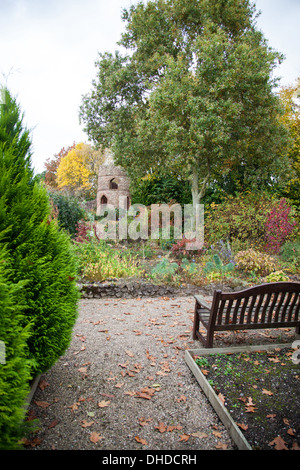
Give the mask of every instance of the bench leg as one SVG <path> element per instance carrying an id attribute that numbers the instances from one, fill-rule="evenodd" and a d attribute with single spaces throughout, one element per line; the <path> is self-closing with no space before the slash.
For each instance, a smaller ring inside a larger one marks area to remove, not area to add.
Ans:
<path id="1" fill-rule="evenodd" d="M 296 329 L 296 334 L 299 335 L 300 335 L 300 326 L 297 326 Z"/>
<path id="2" fill-rule="evenodd" d="M 197 300 L 195 303 L 194 317 L 193 330 L 193 340 L 197 340 L 197 334 L 196 334 L 199 329 L 199 316 L 197 312 Z"/>
<path id="3" fill-rule="evenodd" d="M 208 329 L 207 332 L 206 342 L 206 346 L 207 348 L 211 348 L 213 347 L 214 331 L 213 329 Z"/>

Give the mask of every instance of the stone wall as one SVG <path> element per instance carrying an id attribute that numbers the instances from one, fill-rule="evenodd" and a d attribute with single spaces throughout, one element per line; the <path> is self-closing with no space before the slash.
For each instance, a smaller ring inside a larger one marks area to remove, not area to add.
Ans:
<path id="1" fill-rule="evenodd" d="M 96 298 L 126 298 L 149 297 L 174 296 L 191 296 L 196 293 L 199 293 L 199 288 L 194 286 L 182 287 L 177 288 L 172 286 L 158 285 L 148 283 L 141 281 L 124 281 L 116 283 L 112 282 L 100 283 L 78 284 L 81 292 L 82 298 L 98 299 Z"/>
<path id="2" fill-rule="evenodd" d="M 233 287 L 223 284 L 215 284 L 213 283 L 206 286 L 198 286 L 190 285 L 177 287 L 164 285 L 156 285 L 143 281 L 123 280 L 125 281 L 97 283 L 83 283 L 79 284 L 82 298 L 96 299 L 105 298 L 126 298 L 149 297 L 178 296 L 184 297 L 189 296 L 193 297 L 195 294 L 212 296 L 214 291 L 218 289 L 229 292 L 240 290 L 246 287 L 241 285 Z"/>

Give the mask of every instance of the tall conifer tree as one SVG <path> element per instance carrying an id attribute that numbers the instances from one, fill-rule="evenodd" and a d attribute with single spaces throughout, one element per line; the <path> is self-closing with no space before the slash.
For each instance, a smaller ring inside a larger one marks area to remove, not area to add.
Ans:
<path id="1" fill-rule="evenodd" d="M 50 368 L 65 351 L 69 344 L 72 330 L 77 316 L 77 305 L 79 294 L 76 285 L 76 265 L 71 248 L 69 238 L 64 232 L 59 230 L 56 222 L 51 219 L 51 207 L 46 188 L 35 181 L 31 161 L 31 144 L 29 132 L 23 124 L 23 117 L 18 104 L 6 88 L 3 93 L 4 98 L 0 111 L 0 243 L 7 249 L 10 259 L 9 279 L 15 282 L 26 281 L 24 288 L 20 291 L 19 300 L 25 307 L 23 314 L 23 326 L 30 325 L 31 334 L 28 340 L 29 355 L 35 375 Z"/>

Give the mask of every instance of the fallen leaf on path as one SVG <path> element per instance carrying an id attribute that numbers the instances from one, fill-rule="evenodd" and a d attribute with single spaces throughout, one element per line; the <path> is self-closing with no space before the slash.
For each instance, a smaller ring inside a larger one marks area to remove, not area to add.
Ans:
<path id="1" fill-rule="evenodd" d="M 227 444 L 220 442 L 218 442 L 217 446 L 216 444 L 216 449 L 228 450 L 226 449 L 228 448 Z"/>
<path id="2" fill-rule="evenodd" d="M 53 421 L 48 425 L 48 429 L 52 429 L 53 428 L 58 424 L 59 424 L 59 420 L 57 419 Z"/>
<path id="3" fill-rule="evenodd" d="M 182 426 L 180 425 L 172 425 L 167 427 L 167 432 L 171 432 L 175 430 L 181 430 L 182 428 Z"/>
<path id="4" fill-rule="evenodd" d="M 100 393 L 101 396 L 109 398 L 114 398 L 114 395 L 105 393 Z"/>
<path id="5" fill-rule="evenodd" d="M 182 395 L 181 394 L 180 398 L 176 399 L 177 402 L 182 402 L 180 401 L 186 402 L 187 398 L 186 396 Z"/>
<path id="6" fill-rule="evenodd" d="M 157 361 L 156 360 L 156 358 L 154 356 L 150 355 L 149 351 L 147 349 L 146 353 L 147 359 L 148 359 L 153 362 Z"/>
<path id="7" fill-rule="evenodd" d="M 197 431 L 199 432 L 192 433 L 191 436 L 196 437 L 201 439 L 204 438 L 208 437 L 208 434 L 207 434 L 203 432 Z"/>
<path id="8" fill-rule="evenodd" d="M 82 422 L 81 426 L 84 428 L 89 427 L 93 424 L 94 424 L 94 421 L 92 421 L 88 422 L 87 420 L 83 420 L 80 422 Z"/>
<path id="9" fill-rule="evenodd" d="M 143 417 L 142 417 L 140 418 L 139 419 L 139 424 L 143 427 L 147 425 L 148 423 L 152 421 L 152 418 L 147 418 L 147 419 Z"/>
<path id="10" fill-rule="evenodd" d="M 50 403 L 49 403 L 45 401 L 34 401 L 35 404 L 39 407 L 44 408 L 48 408 L 46 407 L 50 406 Z"/>
<path id="11" fill-rule="evenodd" d="M 125 384 L 123 383 L 119 383 L 115 385 L 116 388 L 120 388 Z"/>
<path id="12" fill-rule="evenodd" d="M 67 407 L 70 408 L 72 412 L 73 411 L 74 411 L 78 409 L 78 403 L 75 403 L 70 406 Z"/>
<path id="13" fill-rule="evenodd" d="M 167 431 L 167 427 L 164 423 L 160 422 L 159 422 L 158 426 L 155 426 L 155 430 L 156 429 L 161 433 L 163 433 Z"/>
<path id="14" fill-rule="evenodd" d="M 73 353 L 73 355 L 76 355 L 80 353 L 80 352 L 85 350 L 86 348 L 83 344 L 80 350 Z"/>
<path id="15" fill-rule="evenodd" d="M 134 357 L 134 353 L 132 351 L 128 350 L 126 350 L 125 353 L 130 357 Z"/>
<path id="16" fill-rule="evenodd" d="M 138 436 L 135 436 L 135 440 L 139 443 L 141 443 L 143 445 L 147 445 L 147 441 L 143 439 Z"/>
<path id="17" fill-rule="evenodd" d="M 49 387 L 49 383 L 44 380 L 41 380 L 39 383 L 39 388 L 43 391 L 48 385 Z"/>
<path id="18" fill-rule="evenodd" d="M 191 435 L 184 434 L 180 436 L 180 441 L 184 441 L 185 442 L 189 440 L 190 436 Z"/>
<path id="19" fill-rule="evenodd" d="M 150 400 L 153 396 L 155 392 L 156 391 L 150 388 L 146 387 L 145 388 L 140 391 L 141 392 L 136 392 L 135 395 L 136 398 L 141 398 Z"/>
<path id="20" fill-rule="evenodd" d="M 102 438 L 99 433 L 95 432 L 92 432 L 90 436 L 90 440 L 91 442 L 96 443 L 100 440 L 102 439 Z"/>
<path id="21" fill-rule="evenodd" d="M 126 395 L 133 396 L 137 395 L 136 394 L 136 392 L 134 391 L 127 391 L 123 393 Z"/>
<path id="22" fill-rule="evenodd" d="M 162 422 L 159 422 L 158 426 L 155 426 L 155 430 L 156 428 L 160 433 L 169 432 L 173 432 L 175 430 L 181 430 L 182 428 L 182 426 L 180 425 L 169 425 L 171 426 L 166 425 Z"/>
<path id="23" fill-rule="evenodd" d="M 23 438 L 21 439 L 21 443 L 26 447 L 31 447 L 33 448 L 39 445 L 43 442 L 41 439 L 36 437 L 31 440 L 27 439 L 28 438 Z"/>
<path id="24" fill-rule="evenodd" d="M 127 368 L 128 364 L 128 360 L 126 363 L 119 363 L 118 365 L 123 368 Z"/>
<path id="25" fill-rule="evenodd" d="M 100 402 L 98 402 L 98 406 L 99 408 L 103 408 L 109 406 L 109 405 L 111 402 L 110 400 L 106 401 L 104 400 Z"/>
<path id="26" fill-rule="evenodd" d="M 78 369 L 78 372 L 83 373 L 81 374 L 87 375 L 87 368 L 86 367 L 82 367 Z"/>

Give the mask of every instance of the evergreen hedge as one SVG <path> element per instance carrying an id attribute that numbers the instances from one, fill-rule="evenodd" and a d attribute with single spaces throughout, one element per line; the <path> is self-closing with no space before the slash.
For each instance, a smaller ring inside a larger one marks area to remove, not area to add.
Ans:
<path id="1" fill-rule="evenodd" d="M 23 329 L 22 325 L 23 321 L 22 317 L 25 306 L 20 304 L 19 297 L 20 293 L 25 284 L 21 282 L 17 284 L 9 282 L 6 278 L 8 270 L 8 259 L 3 247 L 0 247 L 0 319 L 0 335 L 2 359 L 0 365 L 0 449 L 10 450 L 18 448 L 18 441 L 22 436 L 23 426 L 25 411 L 23 406 L 29 391 L 29 383 L 31 375 L 30 361 L 27 358 L 27 342 L 30 332 L 29 325 Z"/>
<path id="2" fill-rule="evenodd" d="M 30 364 L 30 375 L 36 376 L 50 368 L 65 351 L 69 345 L 73 326 L 76 320 L 79 294 L 76 284 L 76 264 L 69 236 L 58 228 L 57 221 L 51 219 L 51 204 L 45 187 L 35 180 L 31 163 L 29 131 L 22 126 L 23 117 L 16 101 L 5 89 L 5 101 L 0 107 L 0 255 L 0 263 L 4 271 L 3 306 L 1 313 L 1 324 L 7 325 L 11 319 L 12 306 L 7 301 L 8 296 L 16 305 L 16 311 L 22 307 L 22 314 L 15 318 L 16 326 L 9 334 L 19 336 L 21 332 L 26 332 L 26 349 L 25 362 Z M 4 425 L 3 435 L 5 435 L 7 423 L 12 420 L 14 413 L 21 413 L 18 402 L 14 402 L 14 397 L 28 386 L 28 375 L 22 373 L 18 379 L 10 382 L 9 369 L 0 364 L 1 373 L 0 390 L 0 406 L 4 413 L 0 423 Z M 21 361 L 22 353 L 16 347 L 11 355 Z M 9 294 L 21 283 L 22 288 L 15 297 Z M 6 345 L 9 338 L 4 327 L 1 334 Z M 7 409 L 5 402 L 11 400 L 12 407 Z M 16 440 L 19 432 L 16 426 L 15 430 Z M 9 355 L 7 366 L 11 363 Z M 1 432 L 0 441 L 3 446 Z"/>

